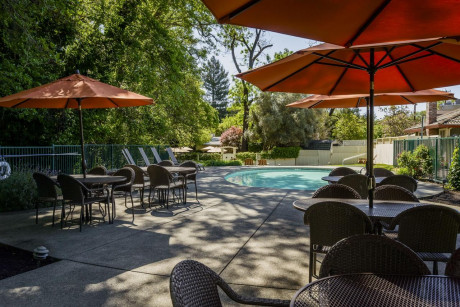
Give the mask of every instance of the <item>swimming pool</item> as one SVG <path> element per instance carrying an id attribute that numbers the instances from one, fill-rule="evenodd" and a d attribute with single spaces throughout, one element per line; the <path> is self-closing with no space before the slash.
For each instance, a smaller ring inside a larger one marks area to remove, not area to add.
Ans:
<path id="1" fill-rule="evenodd" d="M 327 176 L 331 170 L 329 169 L 305 168 L 260 168 L 262 169 L 243 170 L 235 172 L 225 176 L 225 179 L 230 182 L 240 185 L 255 187 L 261 187 L 285 189 L 310 190 L 315 190 L 328 183 L 325 181 L 321 180 L 321 177 Z"/>

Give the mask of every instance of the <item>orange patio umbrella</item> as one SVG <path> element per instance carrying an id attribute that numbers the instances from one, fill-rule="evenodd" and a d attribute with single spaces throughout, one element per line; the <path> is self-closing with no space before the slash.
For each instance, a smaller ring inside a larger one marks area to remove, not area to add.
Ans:
<path id="1" fill-rule="evenodd" d="M 86 170 L 86 166 L 84 152 L 84 140 L 82 118 L 82 109 L 107 108 L 129 107 L 134 106 L 149 105 L 154 103 L 152 98 L 147 97 L 103 83 L 97 80 L 82 75 L 78 73 L 57 80 L 53 82 L 14 94 L 0 98 L 0 107 L 17 108 L 79 108 L 81 149 L 82 153 L 82 171 L 85 176 Z"/>
<path id="2" fill-rule="evenodd" d="M 397 44 L 378 44 L 346 48 L 326 43 L 313 47 L 301 50 L 283 59 L 256 69 L 242 73 L 237 76 L 255 85 L 264 91 L 307 93 L 327 95 L 368 94 L 368 112 L 367 151 L 368 157 L 367 170 L 369 181 L 369 201 L 371 207 L 375 181 L 373 170 L 373 145 L 374 93 L 411 92 L 436 87 L 455 85 L 460 83 L 460 45 L 454 40 L 429 39 L 420 41 L 409 41 Z"/>
<path id="3" fill-rule="evenodd" d="M 287 105 L 287 107 L 300 108 L 350 108 L 367 107 L 369 95 L 357 94 L 352 95 L 334 95 L 330 96 L 326 95 L 313 95 Z M 454 95 L 448 92 L 431 89 L 413 92 L 397 93 L 380 93 L 374 95 L 374 106 L 379 106 L 400 105 L 409 104 L 414 105 L 418 103 L 455 99 Z"/>
<path id="4" fill-rule="evenodd" d="M 371 1 L 349 0 L 233 0 L 202 0 L 215 17 L 219 23 L 231 24 L 256 28 L 317 40 L 343 46 L 348 46 L 422 39 L 433 37 L 460 36 L 460 24 L 459 20 L 460 2 L 448 0 L 375 0 Z"/>

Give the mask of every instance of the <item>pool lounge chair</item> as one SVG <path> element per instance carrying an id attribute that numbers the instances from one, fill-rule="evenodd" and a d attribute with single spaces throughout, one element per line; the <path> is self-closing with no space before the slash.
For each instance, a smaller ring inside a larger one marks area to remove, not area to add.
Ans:
<path id="1" fill-rule="evenodd" d="M 178 165 L 180 164 L 176 158 L 171 148 L 169 146 L 166 150 L 168 154 L 171 159 L 171 161 L 175 164 L 173 165 Z M 203 165 L 198 163 L 197 162 L 198 170 L 205 170 Z"/>
<path id="2" fill-rule="evenodd" d="M 143 148 L 140 147 L 138 148 L 140 152 L 142 157 L 144 160 L 146 166 L 148 167 L 148 166 L 152 164 L 150 162 L 148 158 L 148 157 L 145 152 Z"/>
<path id="3" fill-rule="evenodd" d="M 153 154 L 156 161 L 156 163 L 160 163 L 162 160 L 156 148 L 155 147 L 151 147 L 151 150 Z"/>
<path id="4" fill-rule="evenodd" d="M 136 165 L 136 164 L 134 160 L 129 152 L 130 151 L 126 148 L 124 148 L 123 150 L 122 148 L 122 153 L 126 160 L 127 160 L 128 164 Z"/>

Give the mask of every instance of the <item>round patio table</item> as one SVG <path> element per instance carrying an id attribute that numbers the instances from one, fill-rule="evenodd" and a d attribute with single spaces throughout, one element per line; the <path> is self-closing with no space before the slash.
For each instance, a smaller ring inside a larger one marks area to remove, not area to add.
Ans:
<path id="1" fill-rule="evenodd" d="M 357 306 L 460 306 L 460 278 L 434 275 L 418 276 L 394 275 L 379 275 L 367 273 L 353 274 L 340 275 L 319 279 L 307 285 L 298 291 L 292 299 L 290 305 L 291 307 L 316 306 L 341 306 L 339 307 Z"/>
<path id="2" fill-rule="evenodd" d="M 344 177 L 345 176 L 325 176 L 321 178 L 322 180 L 327 181 L 330 183 L 337 183 L 340 179 Z M 387 178 L 388 177 L 375 177 L 376 183 L 376 185 L 379 185 L 383 179 Z"/>
<path id="3" fill-rule="evenodd" d="M 365 213 L 373 222 L 382 221 L 388 223 L 400 213 L 408 209 L 419 206 L 428 205 L 428 203 L 424 203 L 403 201 L 374 200 L 373 208 L 369 208 L 368 201 L 367 199 L 353 199 L 331 198 L 311 198 L 307 199 L 293 201 L 293 206 L 300 211 L 306 211 L 308 207 L 317 203 L 330 201 L 335 202 L 343 202 L 352 205 Z"/>

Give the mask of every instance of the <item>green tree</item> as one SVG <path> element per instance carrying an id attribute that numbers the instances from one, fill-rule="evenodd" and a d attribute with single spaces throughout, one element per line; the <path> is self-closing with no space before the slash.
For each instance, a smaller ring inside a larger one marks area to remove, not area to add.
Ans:
<path id="1" fill-rule="evenodd" d="M 220 33 L 224 47 L 231 51 L 233 61 L 236 68 L 239 73 L 243 72 L 243 67 L 248 70 L 253 69 L 260 59 L 266 49 L 272 46 L 263 38 L 264 31 L 257 29 L 251 29 L 234 26 L 226 25 L 221 27 L 221 31 Z M 248 151 L 248 133 L 247 133 L 249 126 L 249 110 L 252 102 L 251 95 L 252 90 L 253 87 L 243 80 L 238 80 L 235 82 L 236 92 L 239 93 L 237 103 L 241 104 L 243 108 L 243 134 L 241 148 L 242 151 Z M 239 58 L 236 54 L 239 53 Z"/>
<path id="2" fill-rule="evenodd" d="M 204 65 L 203 70 L 202 79 L 203 77 L 203 85 L 206 91 L 205 100 L 213 107 L 218 111 L 219 115 L 219 119 L 225 118 L 228 101 L 229 84 L 228 73 L 220 63 L 213 55 L 210 60 Z"/>
<path id="3" fill-rule="evenodd" d="M 270 149 L 276 146 L 286 147 L 303 145 L 313 138 L 317 129 L 317 117 L 320 116 L 321 111 L 314 109 L 308 109 L 288 108 L 286 105 L 300 99 L 303 96 L 299 94 L 273 93 L 263 93 L 254 101 L 251 117 L 252 127 L 249 129 L 253 139 L 262 141 L 264 149 Z"/>
<path id="4" fill-rule="evenodd" d="M 335 139 L 340 140 L 351 140 L 366 139 L 366 123 L 365 119 L 357 115 L 353 112 L 345 109 L 341 112 L 336 112 L 335 116 L 337 120 L 332 131 L 332 135 Z"/>
<path id="5" fill-rule="evenodd" d="M 381 111 L 385 112 L 385 116 L 380 122 L 382 129 L 382 137 L 392 137 L 404 135 L 404 130 L 414 125 L 415 123 L 413 113 L 409 113 L 406 107 L 402 106 L 389 106 L 391 107 L 380 108 Z"/>

